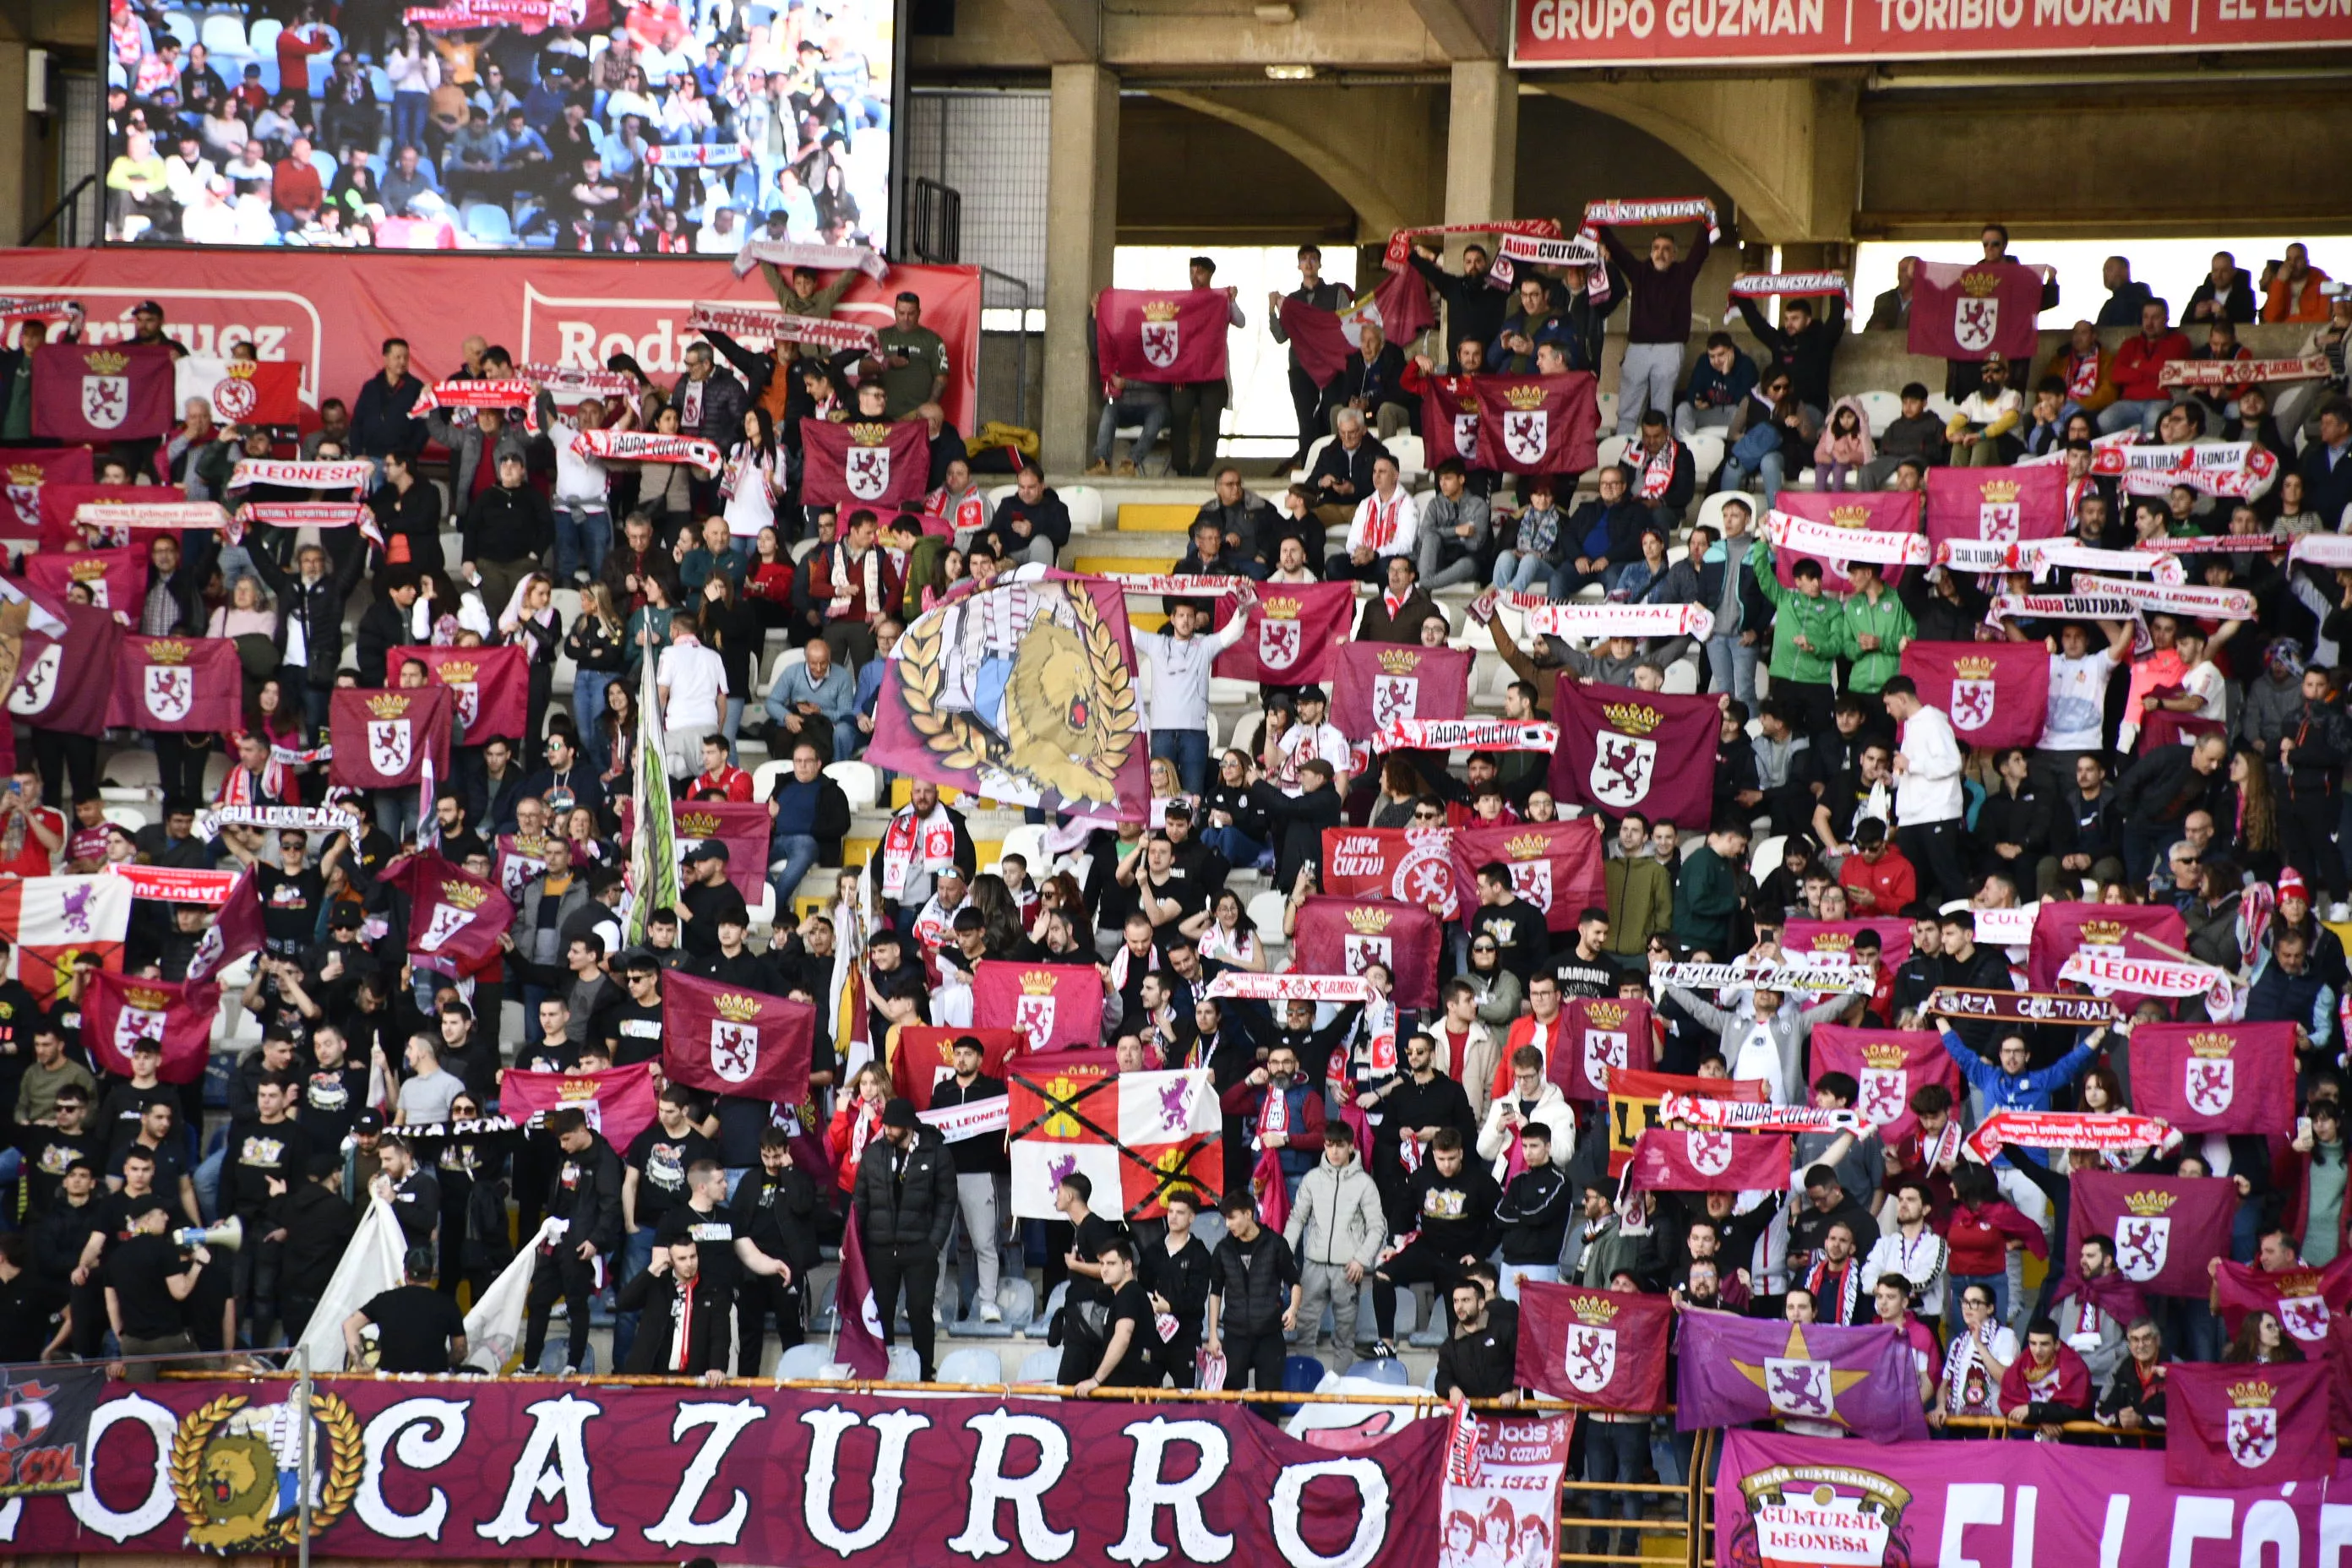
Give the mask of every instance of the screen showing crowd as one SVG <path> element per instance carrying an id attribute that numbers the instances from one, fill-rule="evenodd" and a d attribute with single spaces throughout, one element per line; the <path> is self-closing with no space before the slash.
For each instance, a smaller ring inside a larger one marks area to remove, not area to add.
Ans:
<path id="1" fill-rule="evenodd" d="M 378 0 L 285 0 L 186 10 L 151 0 L 109 0 L 105 237 L 137 244 L 475 248 L 733 255 L 747 236 L 887 247 L 894 103 L 895 0 L 789 0 L 781 7 L 741 0 L 460 0 L 404 8 Z"/>

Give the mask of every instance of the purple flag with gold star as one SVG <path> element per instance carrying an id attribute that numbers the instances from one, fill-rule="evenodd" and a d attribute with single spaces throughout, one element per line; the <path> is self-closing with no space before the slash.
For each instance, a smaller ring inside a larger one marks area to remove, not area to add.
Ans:
<path id="1" fill-rule="evenodd" d="M 1688 1311 L 1681 1317 L 1678 1340 L 1677 1423 L 1684 1431 L 1776 1420 L 1791 1430 L 1826 1436 L 1848 1433 L 1882 1443 L 1927 1438 L 1913 1350 L 1901 1330 L 1886 1325 L 1850 1327 L 1748 1319 L 1714 1311 Z"/>

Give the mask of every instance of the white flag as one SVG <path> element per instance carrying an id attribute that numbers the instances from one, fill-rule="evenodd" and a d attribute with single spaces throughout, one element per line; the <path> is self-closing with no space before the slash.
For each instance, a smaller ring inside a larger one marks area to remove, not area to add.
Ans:
<path id="1" fill-rule="evenodd" d="M 405 1243 L 399 1223 L 386 1199 L 373 1196 L 298 1344 L 309 1352 L 309 1367 L 314 1373 L 343 1370 L 347 1356 L 342 1327 L 345 1319 L 382 1293 L 403 1285 Z"/>
<path id="2" fill-rule="evenodd" d="M 478 1298 L 464 1320 L 467 1350 L 465 1363 L 492 1376 L 503 1374 L 521 1339 L 530 1280 L 540 1243 L 547 1237 L 550 1227 L 564 1223 L 551 1215 Z"/>

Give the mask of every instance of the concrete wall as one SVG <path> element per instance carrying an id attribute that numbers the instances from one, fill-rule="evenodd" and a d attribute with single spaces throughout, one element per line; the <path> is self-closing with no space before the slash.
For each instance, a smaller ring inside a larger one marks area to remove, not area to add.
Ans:
<path id="1" fill-rule="evenodd" d="M 1118 239 L 1124 244 L 1242 245 L 1294 243 L 1311 238 L 1325 244 L 1351 244 L 1357 239 L 1359 216 L 1317 168 L 1249 128 L 1187 106 L 1152 97 L 1129 97 L 1123 101 L 1119 136 Z M 1277 97 L 1280 89 L 1227 95 L 1236 100 L 1259 100 Z M 1247 179 L 1234 178 L 1236 170 L 1248 170 Z"/>

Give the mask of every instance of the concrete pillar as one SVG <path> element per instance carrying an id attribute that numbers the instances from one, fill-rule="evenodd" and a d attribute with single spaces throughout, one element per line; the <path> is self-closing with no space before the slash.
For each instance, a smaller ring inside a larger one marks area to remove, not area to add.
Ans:
<path id="1" fill-rule="evenodd" d="M 1048 185 L 1049 209 L 1042 446 L 1046 469 L 1057 475 L 1077 474 L 1088 462 L 1098 395 L 1090 353 L 1093 298 L 1111 281 L 1117 210 L 1119 88 L 1117 73 L 1093 64 L 1057 64 L 1052 68 Z"/>
<path id="2" fill-rule="evenodd" d="M 1518 132 L 1517 79 L 1500 59 L 1456 60 L 1452 66 L 1444 220 L 1450 225 L 1516 216 L 1516 161 Z"/>
<path id="3" fill-rule="evenodd" d="M 0 138 L 0 246 L 13 246 L 21 238 L 25 229 L 47 209 L 47 182 L 42 178 L 35 152 L 54 160 L 56 143 L 40 134 L 43 128 L 34 117 L 25 112 L 29 47 L 21 42 L 0 42 L 0 123 L 14 127 L 15 135 Z"/>

